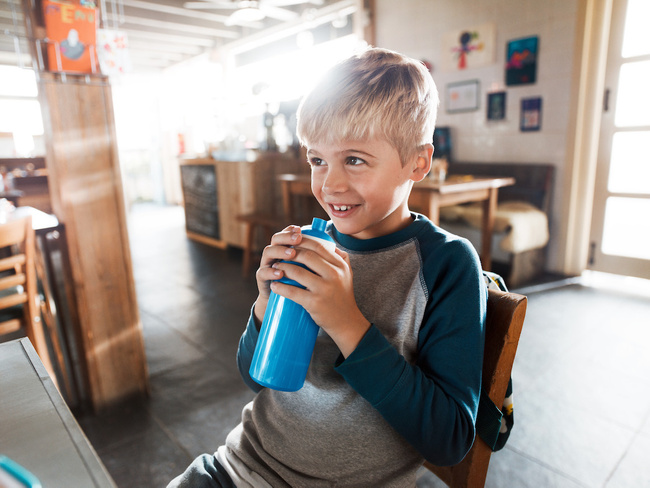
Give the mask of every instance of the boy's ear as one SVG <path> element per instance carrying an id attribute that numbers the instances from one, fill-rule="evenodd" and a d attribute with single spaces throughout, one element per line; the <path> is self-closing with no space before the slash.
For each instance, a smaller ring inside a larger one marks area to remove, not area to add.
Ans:
<path id="1" fill-rule="evenodd" d="M 417 154 L 417 158 L 415 162 L 415 166 L 410 179 L 415 182 L 422 181 L 430 171 L 432 166 L 433 144 L 424 144 L 419 150 Z"/>

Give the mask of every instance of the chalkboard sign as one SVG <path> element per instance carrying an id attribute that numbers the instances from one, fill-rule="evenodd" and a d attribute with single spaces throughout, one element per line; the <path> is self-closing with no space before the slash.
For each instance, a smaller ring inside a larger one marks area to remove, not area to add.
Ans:
<path id="1" fill-rule="evenodd" d="M 181 181 L 184 197 L 186 224 L 187 231 L 216 240 L 220 239 L 216 173 L 216 166 L 211 164 L 181 165 Z"/>

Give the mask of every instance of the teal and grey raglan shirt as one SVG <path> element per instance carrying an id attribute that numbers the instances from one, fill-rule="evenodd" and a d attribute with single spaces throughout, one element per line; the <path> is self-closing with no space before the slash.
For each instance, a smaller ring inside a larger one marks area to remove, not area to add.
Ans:
<path id="1" fill-rule="evenodd" d="M 251 379 L 248 372 L 258 335 L 252 316 L 241 339 L 238 354 L 238 365 L 246 383 L 258 393 L 242 414 L 242 423 L 227 437 L 226 446 L 229 454 L 266 480 L 271 486 L 348 487 L 393 487 L 414 486 L 417 469 L 424 459 L 438 465 L 455 464 L 461 460 L 473 443 L 480 391 L 487 292 L 476 252 L 466 240 L 445 232 L 422 215 L 412 213 L 414 220 L 408 227 L 393 234 L 367 240 L 359 240 L 340 233 L 329 222 L 328 231 L 340 248 L 349 253 L 352 266 L 355 298 L 361 312 L 373 324 L 353 353 L 344 359 L 334 342 L 320 330 L 305 384 L 298 392 L 280 392 L 261 387 Z"/>

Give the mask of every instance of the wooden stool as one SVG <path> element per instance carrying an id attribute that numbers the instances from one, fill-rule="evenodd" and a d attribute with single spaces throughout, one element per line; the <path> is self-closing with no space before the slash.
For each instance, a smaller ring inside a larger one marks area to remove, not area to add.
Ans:
<path id="1" fill-rule="evenodd" d="M 248 276 L 250 270 L 252 251 L 253 253 L 255 229 L 261 227 L 268 242 L 273 234 L 287 226 L 285 219 L 275 215 L 259 213 L 237 215 L 237 220 L 241 222 L 245 225 L 245 235 L 243 253 L 242 273 L 244 277 Z"/>

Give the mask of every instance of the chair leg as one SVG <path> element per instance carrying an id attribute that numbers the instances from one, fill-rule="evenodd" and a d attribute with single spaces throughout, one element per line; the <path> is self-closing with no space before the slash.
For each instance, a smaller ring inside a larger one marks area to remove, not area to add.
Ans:
<path id="1" fill-rule="evenodd" d="M 245 227 L 244 240 L 243 258 L 242 265 L 242 276 L 247 277 L 250 271 L 251 261 L 251 256 L 253 244 L 254 227 L 251 222 L 244 222 Z"/>
<path id="2" fill-rule="evenodd" d="M 41 284 L 43 292 L 43 300 L 40 300 L 40 316 L 44 322 L 43 329 L 47 331 L 49 336 L 57 366 L 59 372 L 65 389 L 66 398 L 71 398 L 72 392 L 69 375 L 66 366 L 63 351 L 57 329 L 56 308 L 54 304 L 53 296 L 49 284 L 43 257 L 44 250 L 39 237 L 37 236 L 36 243 L 37 247 L 34 260 L 36 272 L 37 280 Z"/>

